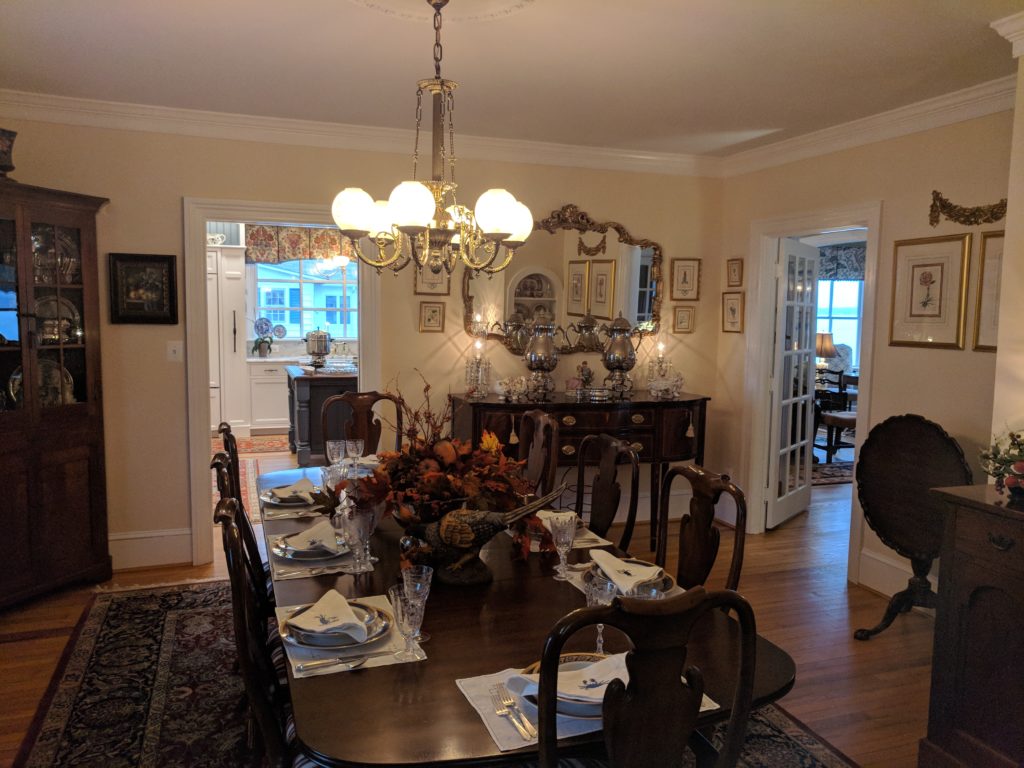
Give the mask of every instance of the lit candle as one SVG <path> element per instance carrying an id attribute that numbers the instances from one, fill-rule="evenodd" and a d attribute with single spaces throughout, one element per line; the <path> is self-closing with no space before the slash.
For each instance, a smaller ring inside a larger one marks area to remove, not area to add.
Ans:
<path id="1" fill-rule="evenodd" d="M 659 341 L 657 345 L 658 353 L 658 357 L 659 361 L 664 359 L 664 354 L 665 346 L 664 342 Z"/>
<path id="2" fill-rule="evenodd" d="M 481 359 L 482 354 L 483 344 L 482 340 L 478 339 L 474 342 L 475 356 L 477 360 Z"/>

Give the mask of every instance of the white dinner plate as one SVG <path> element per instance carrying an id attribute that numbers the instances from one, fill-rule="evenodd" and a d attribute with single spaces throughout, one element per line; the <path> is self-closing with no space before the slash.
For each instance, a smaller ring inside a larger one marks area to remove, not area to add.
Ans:
<path id="1" fill-rule="evenodd" d="M 334 553 L 322 548 L 300 549 L 289 543 L 285 540 L 296 534 L 291 534 L 274 539 L 271 546 L 272 553 L 279 557 L 290 560 L 317 561 L 334 559 L 349 553 L 350 549 L 340 536 L 336 534 L 336 540 L 340 552 Z"/>
<path id="2" fill-rule="evenodd" d="M 387 635 L 392 623 L 392 619 L 388 611 L 353 600 L 348 603 L 358 619 L 363 622 L 367 630 L 367 638 L 362 643 L 343 633 L 319 633 L 306 631 L 291 625 L 286 621 L 280 625 L 280 635 L 286 641 L 300 646 L 313 648 L 348 649 L 361 647 L 374 643 Z M 309 609 L 312 605 L 302 607 L 290 615 L 294 617 Z"/>
<path id="3" fill-rule="evenodd" d="M 272 489 L 263 490 L 258 497 L 265 503 L 277 506 L 311 506 L 306 500 L 298 496 L 288 497 L 283 499 L 279 498 L 272 493 Z M 314 487 L 309 493 L 317 493 L 322 490 L 318 487 Z"/>

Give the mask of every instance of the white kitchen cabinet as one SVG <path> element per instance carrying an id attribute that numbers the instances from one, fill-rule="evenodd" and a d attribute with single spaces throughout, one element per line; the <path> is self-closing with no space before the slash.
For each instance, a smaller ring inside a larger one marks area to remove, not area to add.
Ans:
<path id="1" fill-rule="evenodd" d="M 273 430 L 286 431 L 289 425 L 287 379 L 284 362 L 280 364 L 265 362 L 249 362 L 250 403 L 251 409 L 250 427 L 254 430 Z"/>

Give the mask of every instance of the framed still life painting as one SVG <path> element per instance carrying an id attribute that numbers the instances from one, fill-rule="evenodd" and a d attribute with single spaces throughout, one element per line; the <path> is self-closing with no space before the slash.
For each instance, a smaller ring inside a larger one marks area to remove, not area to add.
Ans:
<path id="1" fill-rule="evenodd" d="M 109 253 L 109 266 L 111 324 L 177 324 L 176 267 L 174 255 L 158 255 Z"/>
<path id="2" fill-rule="evenodd" d="M 1000 276 L 1002 264 L 1004 237 L 1004 231 L 984 232 L 981 237 L 979 280 L 976 305 L 973 349 L 977 351 L 996 351 L 996 344 L 998 324 L 1000 289 Z"/>
<path id="3" fill-rule="evenodd" d="M 971 243 L 971 234 L 964 234 L 897 241 L 894 246 L 893 287 L 890 326 L 890 346 L 901 346 L 958 349 L 964 349 L 966 295 Z"/>
<path id="4" fill-rule="evenodd" d="M 444 331 L 445 323 L 445 304 L 442 302 L 425 302 L 420 302 L 419 309 L 419 332 L 424 333 L 434 332 L 435 333 L 440 333 Z"/>

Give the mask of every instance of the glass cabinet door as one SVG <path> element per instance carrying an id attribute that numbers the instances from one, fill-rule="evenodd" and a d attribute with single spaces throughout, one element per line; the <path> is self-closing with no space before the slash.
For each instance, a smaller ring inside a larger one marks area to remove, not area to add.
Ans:
<path id="1" fill-rule="evenodd" d="M 13 214 L 0 214 L 0 412 L 21 409 L 22 400 L 17 390 L 22 370 L 22 348 L 20 326 L 20 312 L 18 286 L 18 261 L 16 229 Z"/>
<path id="2" fill-rule="evenodd" d="M 87 401 L 85 316 L 81 240 L 81 232 L 77 228 L 32 222 L 31 227 L 33 306 L 31 310 L 35 320 L 36 377 L 40 410 L 57 408 Z"/>

